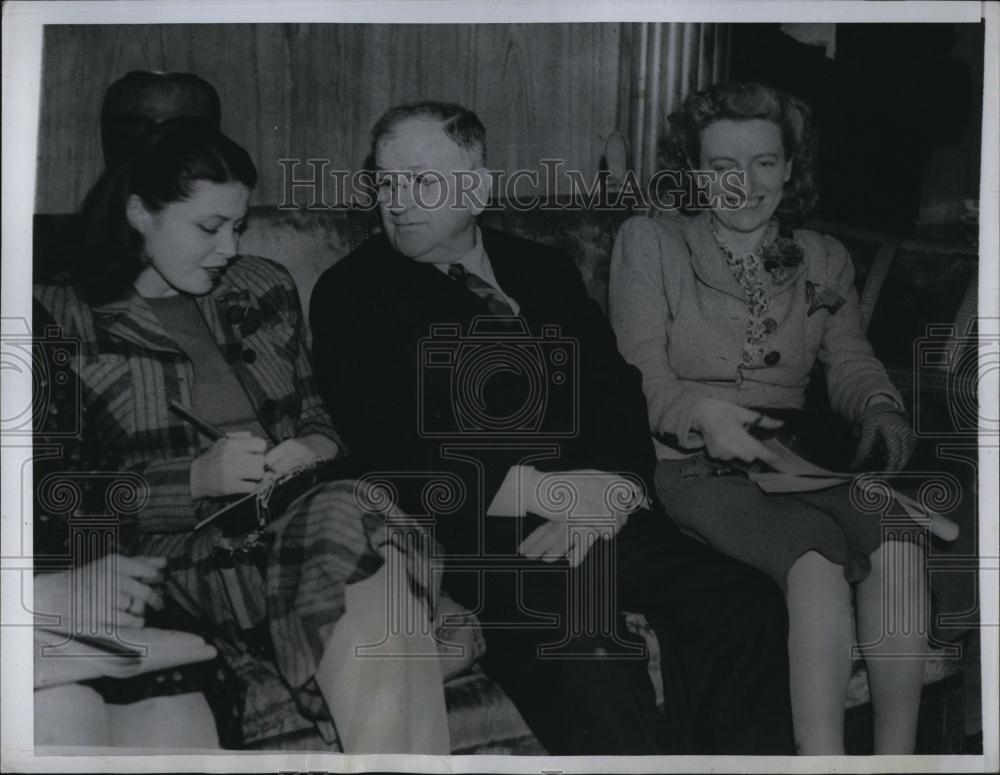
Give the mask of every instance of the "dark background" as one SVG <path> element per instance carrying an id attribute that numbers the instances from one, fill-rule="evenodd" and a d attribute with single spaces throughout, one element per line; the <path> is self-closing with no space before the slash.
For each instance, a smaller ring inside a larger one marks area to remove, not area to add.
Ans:
<path id="1" fill-rule="evenodd" d="M 984 26 L 979 24 L 837 24 L 835 59 L 828 58 L 822 46 L 806 45 L 783 33 L 780 25 L 733 25 L 730 71 L 741 78 L 764 81 L 797 94 L 813 106 L 820 131 L 818 174 L 821 198 L 817 217 L 893 232 L 909 233 L 920 223 L 926 225 L 956 223 L 962 213 L 962 198 L 978 199 L 982 111 Z"/>
<path id="2" fill-rule="evenodd" d="M 489 130 L 489 166 L 506 170 L 538 168 L 540 158 L 559 158 L 589 178 L 599 167 L 606 138 L 615 131 L 634 138 L 637 120 L 635 71 L 639 37 L 657 24 L 457 24 L 453 25 L 293 24 L 52 25 L 45 27 L 36 213 L 72 212 L 101 170 L 99 106 L 108 85 L 131 69 L 193 72 L 213 83 L 221 97 L 224 130 L 249 150 L 262 172 L 254 203 L 272 205 L 283 201 L 281 158 L 330 159 L 330 168 L 359 169 L 367 151 L 369 127 L 384 110 L 398 102 L 426 98 L 460 101 L 478 112 Z M 681 98 L 719 71 L 734 79 L 766 81 L 799 94 L 814 107 L 820 132 L 819 180 L 822 200 L 817 218 L 902 234 L 952 227 L 944 236 L 970 238 L 975 229 L 958 229 L 965 199 L 978 200 L 984 28 L 982 24 L 853 24 L 819 25 L 664 23 L 659 92 L 644 110 L 659 113 L 650 131 L 660 132 Z M 831 59 L 823 46 L 806 45 L 782 30 L 793 27 L 807 31 L 835 28 L 835 50 Z M 705 74 L 712 45 L 719 48 L 720 65 Z M 309 177 L 310 169 L 303 163 L 297 175 Z"/>

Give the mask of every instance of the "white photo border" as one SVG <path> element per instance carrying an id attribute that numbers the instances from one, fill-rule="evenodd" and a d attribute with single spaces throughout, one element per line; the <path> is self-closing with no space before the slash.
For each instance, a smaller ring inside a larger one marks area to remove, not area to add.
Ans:
<path id="1" fill-rule="evenodd" d="M 457 23 L 679 21 L 758 22 L 974 22 L 986 19 L 982 150 L 979 301 L 981 319 L 1000 320 L 998 273 L 1000 262 L 998 111 L 1000 56 L 998 49 L 999 5 L 991 2 L 733 2 L 597 2 L 581 0 L 535 3 L 525 0 L 433 0 L 275 2 L 136 0 L 41 2 L 14 0 L 3 8 L 2 313 L 4 333 L 30 318 L 31 238 L 39 122 L 43 27 L 48 24 L 254 23 L 282 22 Z M 376 755 L 241 753 L 210 751 L 163 755 L 34 756 L 33 750 L 32 675 L 22 668 L 31 661 L 31 627 L 23 603 L 32 599 L 31 546 L 22 546 L 21 531 L 30 524 L 31 514 L 22 513 L 20 487 L 22 467 L 31 454 L 30 442 L 2 439 L 2 565 L 0 569 L 2 662 L 0 668 L 3 770 L 24 772 L 57 771 L 101 772 L 198 771 L 206 772 L 261 771 L 587 772 L 735 771 L 754 772 L 982 772 L 998 770 L 998 626 L 987 622 L 982 626 L 983 754 L 971 756 L 853 757 L 518 757 L 500 756 L 422 757 Z M 998 611 L 998 484 L 995 475 L 980 475 L 980 558 L 992 558 L 979 575 L 981 611 Z M 30 374 L 2 374 L 3 402 L 18 406 L 31 391 Z M 980 472 L 998 471 L 998 447 L 980 444 Z M 979 401 L 985 417 L 997 417 L 997 394 L 984 392 Z"/>

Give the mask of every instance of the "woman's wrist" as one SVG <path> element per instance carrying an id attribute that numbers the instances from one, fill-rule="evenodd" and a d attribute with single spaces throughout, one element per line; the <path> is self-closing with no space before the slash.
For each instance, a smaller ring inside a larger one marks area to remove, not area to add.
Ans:
<path id="1" fill-rule="evenodd" d="M 887 413 L 895 413 L 905 417 L 907 412 L 894 397 L 885 393 L 877 393 L 870 397 L 866 402 L 862 410 L 862 419 L 878 414 Z"/>
<path id="2" fill-rule="evenodd" d="M 340 451 L 339 446 L 336 442 L 323 434 L 319 433 L 313 433 L 300 438 L 299 441 L 309 448 L 313 452 L 317 459 L 332 459 L 336 458 Z"/>

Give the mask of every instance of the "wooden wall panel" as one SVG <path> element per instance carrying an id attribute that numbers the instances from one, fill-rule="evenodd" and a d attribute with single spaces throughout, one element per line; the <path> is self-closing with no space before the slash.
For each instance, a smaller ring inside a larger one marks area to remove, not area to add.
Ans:
<path id="1" fill-rule="evenodd" d="M 49 26 L 45 32 L 36 210 L 43 213 L 75 210 L 103 167 L 99 138 L 99 109 L 107 85 L 131 69 L 195 72 L 215 85 L 222 101 L 224 130 L 249 150 L 262 174 L 255 202 L 272 205 L 282 200 L 282 170 L 277 161 L 283 158 L 326 158 L 333 168 L 357 169 L 368 151 L 368 131 L 379 115 L 396 103 L 421 99 L 443 99 L 460 102 L 475 110 L 487 125 L 490 166 L 497 169 L 536 168 L 541 158 L 563 158 L 567 166 L 591 175 L 597 170 L 605 136 L 616 128 L 619 82 L 619 26 L 610 24 L 416 25 L 184 24 L 176 25 L 128 25 Z"/>

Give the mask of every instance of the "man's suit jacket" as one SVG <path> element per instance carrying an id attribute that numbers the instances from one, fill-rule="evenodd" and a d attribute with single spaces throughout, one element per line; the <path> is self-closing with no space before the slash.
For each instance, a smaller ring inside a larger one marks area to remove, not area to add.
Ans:
<path id="1" fill-rule="evenodd" d="M 480 444 L 474 455 L 483 462 L 479 509 L 488 506 L 510 466 L 520 461 L 528 444 L 550 445 L 557 450 L 556 456 L 532 464 L 542 470 L 597 469 L 640 476 L 650 493 L 655 458 L 649 434 L 640 374 L 620 356 L 612 329 L 599 307 L 589 298 L 573 260 L 553 248 L 483 228 L 484 246 L 502 290 L 517 301 L 528 333 L 512 330 L 476 339 L 468 330 L 475 317 L 490 314 L 485 301 L 433 265 L 418 263 L 395 251 L 380 234 L 322 274 L 312 295 L 311 314 L 317 384 L 351 450 L 367 471 L 452 471 L 471 487 L 470 467 L 442 457 L 446 444 Z M 540 368 L 535 393 L 526 393 L 527 379 L 491 365 L 517 362 L 519 354 Z M 429 336 L 440 325 L 459 324 L 464 346 L 449 336 Z M 414 491 L 409 498 L 403 486 L 402 507 L 425 514 Z M 463 402 L 474 409 L 460 431 L 454 410 Z M 506 423 L 513 430 L 502 439 L 495 432 Z M 538 399 L 547 402 L 539 414 L 529 411 Z M 481 412 L 471 405 L 479 396 L 486 403 Z M 489 427 L 489 418 L 508 418 Z"/>

